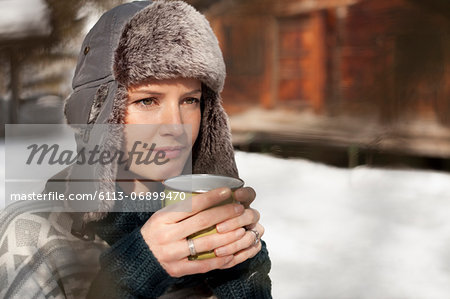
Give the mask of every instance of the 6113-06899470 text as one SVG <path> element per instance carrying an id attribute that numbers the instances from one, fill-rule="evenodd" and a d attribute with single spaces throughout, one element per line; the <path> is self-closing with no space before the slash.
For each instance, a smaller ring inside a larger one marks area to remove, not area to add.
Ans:
<path id="1" fill-rule="evenodd" d="M 10 195 L 10 201 L 62 201 L 66 200 L 71 201 L 107 200 L 138 200 L 142 201 L 147 200 L 170 200 L 177 201 L 186 199 L 186 194 L 183 192 L 172 191 L 168 192 L 132 192 L 129 194 L 120 191 L 116 192 L 100 192 L 96 191 L 95 193 L 72 193 L 66 194 L 57 192 L 39 193 L 31 192 L 33 193 L 14 193 Z"/>

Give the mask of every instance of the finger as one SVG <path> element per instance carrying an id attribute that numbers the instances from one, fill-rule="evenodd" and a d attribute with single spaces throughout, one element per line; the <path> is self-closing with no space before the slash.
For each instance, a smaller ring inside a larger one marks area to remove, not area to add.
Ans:
<path id="1" fill-rule="evenodd" d="M 153 245 L 151 250 L 161 265 L 170 264 L 179 261 L 183 259 L 187 256 L 186 251 L 189 252 L 189 246 L 186 240 L 181 240 L 169 244 L 161 245 Z"/>
<path id="2" fill-rule="evenodd" d="M 227 220 L 223 222 L 216 225 L 216 228 L 219 233 L 222 233 L 234 230 L 240 227 L 248 226 L 248 228 L 258 222 L 260 218 L 260 213 L 256 210 L 251 208 L 247 208 L 242 215 Z"/>
<path id="3" fill-rule="evenodd" d="M 212 230 L 217 223 L 241 215 L 244 211 L 244 207 L 240 204 L 234 203 L 232 204 L 228 204 L 212 208 L 198 213 L 176 224 L 179 228 L 178 227 L 176 238 L 185 238 L 195 233 L 208 228 L 212 227 Z"/>
<path id="4" fill-rule="evenodd" d="M 250 187 L 246 187 L 238 189 L 234 193 L 234 198 L 241 203 L 247 208 L 249 207 L 251 203 L 255 200 L 256 196 L 256 193 L 254 189 Z"/>
<path id="5" fill-rule="evenodd" d="M 256 234 L 250 230 L 247 230 L 245 235 L 237 241 L 232 243 L 215 249 L 214 251 L 217 256 L 226 256 L 238 253 L 242 250 L 252 247 L 255 247 L 260 241 L 260 237 L 264 234 L 263 228 L 260 224 L 255 229 L 258 233 L 257 237 Z"/>
<path id="6" fill-rule="evenodd" d="M 221 269 L 227 269 L 235 266 L 236 265 L 241 263 L 251 258 L 252 258 L 258 254 L 262 247 L 261 242 L 259 242 L 256 245 L 243 250 L 235 254 L 233 259 L 228 263 L 222 266 Z"/>
<path id="7" fill-rule="evenodd" d="M 178 203 L 170 205 L 156 212 L 157 213 L 164 216 L 166 223 L 175 223 L 192 216 L 204 210 L 214 206 L 227 199 L 231 197 L 231 190 L 228 188 L 219 188 L 208 192 L 192 196 L 192 197 Z"/>
<path id="8" fill-rule="evenodd" d="M 203 252 L 211 251 L 216 248 L 236 241 L 242 238 L 246 234 L 246 230 L 244 228 L 240 228 L 240 229 L 230 232 L 223 234 L 217 234 L 217 233 L 210 235 L 193 239 L 191 239 L 193 243 L 195 251 L 199 254 Z M 166 264 L 181 260 L 191 255 L 189 244 L 187 239 L 183 239 L 172 243 L 154 246 L 152 248 L 153 252 L 158 255 L 158 262 Z"/>
<path id="9" fill-rule="evenodd" d="M 243 227 L 234 231 L 223 234 L 213 234 L 206 236 L 192 239 L 196 253 L 200 253 L 210 251 L 218 247 L 226 245 L 236 241 L 240 239 L 245 235 L 246 231 Z M 180 260 L 191 255 L 188 242 L 186 239 L 175 242 L 169 245 L 164 245 L 159 256 L 161 261 L 165 261 L 169 262 L 171 261 Z"/>
<path id="10" fill-rule="evenodd" d="M 166 265 L 165 269 L 168 274 L 173 277 L 179 277 L 187 275 L 195 274 L 200 273 L 205 273 L 222 267 L 231 261 L 235 257 L 231 256 L 225 257 L 218 257 L 210 259 L 200 260 L 189 260 L 186 258 L 179 262 Z"/>
<path id="11" fill-rule="evenodd" d="M 240 239 L 246 234 L 246 231 L 243 227 L 238 229 L 227 233 L 221 234 L 217 233 L 202 237 L 198 238 L 192 239 L 195 248 L 198 253 L 214 250 L 216 248 L 235 242 Z M 187 249 L 187 255 L 186 256 L 190 255 L 189 249 Z"/>

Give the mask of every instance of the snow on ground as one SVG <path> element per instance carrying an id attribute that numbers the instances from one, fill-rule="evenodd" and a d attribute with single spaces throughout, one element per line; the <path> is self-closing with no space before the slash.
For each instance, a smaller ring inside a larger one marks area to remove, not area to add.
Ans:
<path id="1" fill-rule="evenodd" d="M 238 152 L 236 157 L 241 177 L 257 191 L 257 199 L 254 205 L 262 214 L 261 222 L 267 230 L 263 238 L 267 242 L 272 264 L 273 298 L 344 298 L 349 299 L 430 298 L 450 298 L 450 174 L 422 171 L 381 170 L 362 167 L 351 170 L 334 168 L 298 159 L 294 160 L 279 159 L 263 155 Z"/>
<path id="2" fill-rule="evenodd" d="M 238 152 L 236 157 L 241 177 L 258 192 L 254 205 L 262 214 L 261 222 L 267 230 L 263 238 L 267 242 L 272 264 L 273 298 L 344 299 L 392 299 L 396 298 L 419 299 L 450 298 L 450 174 L 427 171 L 373 169 L 362 167 L 351 170 L 335 168 L 299 159 L 280 159 L 258 154 Z M 4 195 L 4 146 L 0 140 L 0 194 Z"/>

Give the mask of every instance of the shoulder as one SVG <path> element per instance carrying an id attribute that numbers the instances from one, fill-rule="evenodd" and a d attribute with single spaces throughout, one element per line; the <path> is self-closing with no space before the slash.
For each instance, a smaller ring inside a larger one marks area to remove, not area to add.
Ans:
<path id="1" fill-rule="evenodd" d="M 17 296 L 33 297 L 41 294 L 45 296 L 65 292 L 69 294 L 76 289 L 80 290 L 88 288 L 86 277 L 93 276 L 98 269 L 97 264 L 98 256 L 105 247 L 102 242 L 84 242 L 71 235 L 70 230 L 73 221 L 68 213 L 56 212 L 49 212 L 29 203 L 13 204 L 0 213 L 0 297 L 7 298 Z"/>

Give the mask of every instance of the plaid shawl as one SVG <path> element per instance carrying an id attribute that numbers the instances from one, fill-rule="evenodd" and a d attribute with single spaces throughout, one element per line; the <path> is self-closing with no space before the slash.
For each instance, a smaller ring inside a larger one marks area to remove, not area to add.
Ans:
<path id="1" fill-rule="evenodd" d="M 39 203 L 26 202 L 10 205 L 0 213 L 0 298 L 85 298 L 92 280 L 99 268 L 99 254 L 108 246 L 102 241 L 97 239 L 89 242 L 79 239 L 71 234 L 72 220 L 70 214 L 62 212 L 48 212 L 48 208 Z"/>

